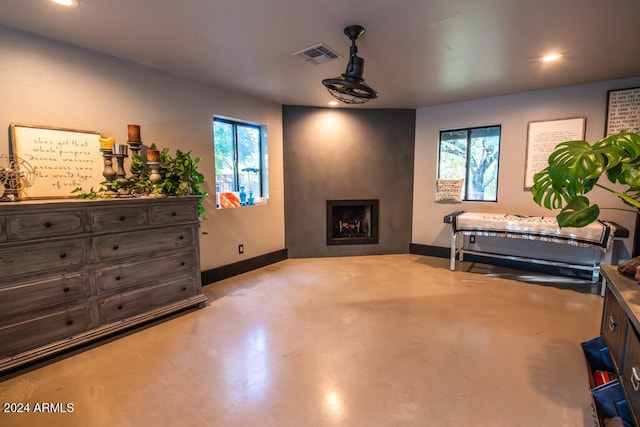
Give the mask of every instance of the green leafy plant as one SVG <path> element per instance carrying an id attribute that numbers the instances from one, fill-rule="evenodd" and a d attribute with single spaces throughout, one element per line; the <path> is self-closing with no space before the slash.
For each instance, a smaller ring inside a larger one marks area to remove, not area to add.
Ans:
<path id="1" fill-rule="evenodd" d="M 79 187 L 71 191 L 72 194 L 76 194 L 76 198 L 87 199 L 93 199 L 105 197 L 107 196 L 105 192 L 104 188 L 100 188 L 96 191 L 92 186 L 88 192 L 85 192 Z"/>
<path id="2" fill-rule="evenodd" d="M 71 193 L 77 193 L 75 197 L 89 199 L 115 197 L 155 197 L 172 196 L 181 197 L 195 195 L 200 196 L 198 202 L 199 217 L 204 220 L 205 209 L 203 203 L 208 194 L 204 189 L 204 175 L 198 171 L 197 166 L 201 159 L 199 157 L 193 158 L 190 151 L 184 152 L 177 150 L 174 158 L 169 153 L 169 149 L 165 148 L 160 153 L 160 172 L 162 179 L 154 184 L 150 179 L 151 169 L 139 155 L 132 153 L 130 168 L 132 174 L 128 177 L 126 183 L 122 184 L 117 181 L 113 181 L 113 189 L 117 194 L 113 196 L 107 195 L 103 187 L 96 191 L 92 188 L 87 194 L 81 188 L 77 188 Z M 155 143 L 149 149 L 156 149 Z"/>
<path id="3" fill-rule="evenodd" d="M 182 196 L 203 194 L 204 176 L 197 170 L 197 166 L 201 159 L 191 157 L 191 152 L 184 152 L 177 150 L 174 159 L 168 153 L 168 149 L 164 148 L 160 153 L 161 166 L 160 171 L 163 179 L 159 184 L 164 194 L 178 196 Z"/>
<path id="4" fill-rule="evenodd" d="M 151 170 L 138 154 L 132 154 L 130 168 L 132 175 L 127 178 L 127 184 L 121 184 L 117 181 L 114 181 L 114 190 L 121 194 L 127 194 L 137 196 L 148 196 L 155 195 L 159 196 L 163 194 L 162 189 L 152 183 L 149 178 L 150 176 Z"/>
<path id="5" fill-rule="evenodd" d="M 595 189 L 599 189 L 613 193 L 630 208 L 601 208 L 604 209 L 616 209 L 637 213 L 640 208 L 640 135 L 635 131 L 624 131 L 611 135 L 591 144 L 586 141 L 570 141 L 559 144 L 549 158 L 549 166 L 534 175 L 534 184 L 531 189 L 534 201 L 539 205 L 551 209 L 562 209 L 557 216 L 559 227 L 583 227 L 597 220 L 601 209 L 597 204 L 592 204 L 585 195 Z M 622 184 L 627 188 L 620 192 L 602 183 L 604 175 L 611 184 Z"/>

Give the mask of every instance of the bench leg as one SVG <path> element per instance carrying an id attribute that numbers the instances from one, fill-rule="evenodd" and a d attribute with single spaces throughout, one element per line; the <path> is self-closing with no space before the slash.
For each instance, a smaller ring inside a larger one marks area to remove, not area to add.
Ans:
<path id="1" fill-rule="evenodd" d="M 592 276 L 592 282 L 596 283 L 599 281 L 600 277 L 600 265 L 602 264 L 603 260 L 603 253 L 599 250 L 596 249 L 594 270 Z M 604 259 L 606 260 L 606 253 Z"/>
<path id="2" fill-rule="evenodd" d="M 608 251 L 604 253 L 604 259 L 601 258 L 601 263 L 603 263 L 609 265 L 613 265 L 613 253 L 615 244 L 615 240 L 614 239 L 614 244 Z"/>
<path id="3" fill-rule="evenodd" d="M 456 233 L 452 231 L 451 243 L 450 262 L 450 269 L 451 271 L 455 271 L 456 255 Z"/>

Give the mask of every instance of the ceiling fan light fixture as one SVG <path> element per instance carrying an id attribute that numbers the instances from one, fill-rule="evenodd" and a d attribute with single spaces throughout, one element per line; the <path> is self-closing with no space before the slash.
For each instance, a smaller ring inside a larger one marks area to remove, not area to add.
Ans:
<path id="1" fill-rule="evenodd" d="M 358 25 L 350 25 L 344 29 L 344 33 L 349 37 L 352 42 L 350 50 L 350 58 L 344 73 L 337 77 L 333 78 L 324 79 L 322 83 L 333 97 L 347 104 L 361 104 L 377 97 L 378 93 L 374 89 L 367 85 L 363 78 L 364 68 L 364 60 L 357 55 L 357 47 L 355 43 L 356 39 L 364 33 L 364 28 Z"/>

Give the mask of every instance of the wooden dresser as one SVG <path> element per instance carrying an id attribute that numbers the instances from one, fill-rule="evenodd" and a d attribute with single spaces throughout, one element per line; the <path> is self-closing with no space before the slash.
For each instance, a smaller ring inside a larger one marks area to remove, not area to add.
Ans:
<path id="1" fill-rule="evenodd" d="M 637 426 L 640 418 L 640 284 L 631 277 L 618 273 L 616 266 L 604 265 L 601 270 L 606 282 L 606 288 L 600 332 L 600 336 L 583 343 L 589 368 L 592 394 L 600 425 L 604 427 L 604 419 L 621 416 L 624 426 Z M 594 377 L 599 378 L 598 372 L 608 372 L 612 374 L 611 381 L 600 384 L 594 383 Z"/>
<path id="2" fill-rule="evenodd" d="M 53 354 L 189 307 L 204 306 L 206 298 L 201 291 L 199 252 L 198 197 L 91 200 L 55 200 L 0 203 L 0 373 Z"/>

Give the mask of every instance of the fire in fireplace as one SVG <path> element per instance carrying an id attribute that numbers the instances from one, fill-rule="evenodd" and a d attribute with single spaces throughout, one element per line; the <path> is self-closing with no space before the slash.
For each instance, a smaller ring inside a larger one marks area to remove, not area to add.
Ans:
<path id="1" fill-rule="evenodd" d="M 379 200 L 327 200 L 327 245 L 375 244 L 378 244 L 378 232 Z"/>

